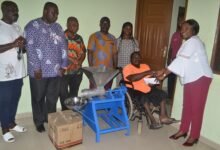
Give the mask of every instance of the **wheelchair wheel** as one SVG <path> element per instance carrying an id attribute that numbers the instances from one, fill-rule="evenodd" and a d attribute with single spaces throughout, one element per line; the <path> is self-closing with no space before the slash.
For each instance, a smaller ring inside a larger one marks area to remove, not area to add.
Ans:
<path id="1" fill-rule="evenodd" d="M 128 117 L 129 121 L 132 117 L 133 113 L 133 105 L 131 97 L 128 92 L 126 92 L 125 97 L 125 104 L 127 112 Z"/>

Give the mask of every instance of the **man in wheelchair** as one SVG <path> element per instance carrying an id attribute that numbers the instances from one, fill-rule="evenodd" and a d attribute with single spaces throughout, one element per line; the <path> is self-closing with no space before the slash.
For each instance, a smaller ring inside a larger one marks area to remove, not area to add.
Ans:
<path id="1" fill-rule="evenodd" d="M 123 76 L 128 92 L 137 102 L 138 103 L 143 106 L 149 118 L 150 122 L 150 129 L 158 129 L 162 127 L 162 124 L 170 124 L 175 122 L 176 120 L 167 116 L 166 107 L 166 101 L 167 95 L 163 90 L 159 89 L 155 86 L 152 86 L 147 83 L 146 84 L 145 78 L 155 77 L 155 72 L 149 69 L 151 68 L 146 64 L 142 64 L 141 61 L 141 56 L 139 52 L 133 52 L 130 57 L 131 64 L 129 64 L 123 68 Z M 160 113 L 159 115 L 160 123 L 156 121 L 152 113 L 151 114 L 150 106 L 151 102 L 154 106 L 160 106 Z M 127 84 L 126 82 L 130 82 L 132 84 Z"/>

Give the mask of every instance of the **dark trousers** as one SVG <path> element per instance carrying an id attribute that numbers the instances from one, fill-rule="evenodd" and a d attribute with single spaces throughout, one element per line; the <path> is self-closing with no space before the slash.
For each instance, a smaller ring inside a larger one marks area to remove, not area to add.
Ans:
<path id="1" fill-rule="evenodd" d="M 65 106 L 64 101 L 69 97 L 74 97 L 78 96 L 78 93 L 79 89 L 82 79 L 83 74 L 80 72 L 77 73 L 69 75 L 66 75 L 61 78 L 60 91 L 60 99 L 62 110 L 66 110 L 69 109 Z"/>
<path id="2" fill-rule="evenodd" d="M 168 98 L 173 99 L 174 93 L 176 82 L 177 76 L 175 74 L 171 73 L 168 75 Z"/>
<path id="3" fill-rule="evenodd" d="M 56 112 L 56 106 L 59 94 L 60 84 L 60 77 L 56 77 L 44 78 L 40 80 L 35 79 L 30 77 L 30 82 L 31 98 L 32 106 L 33 120 L 36 126 L 42 125 L 45 122 L 47 122 L 47 117 L 48 113 Z"/>
<path id="4" fill-rule="evenodd" d="M 23 84 L 23 80 L 21 79 L 16 79 L 18 80 L 6 81 L 1 81 L 0 84 L 0 120 L 2 129 L 9 129 L 10 125 L 15 123 L 15 118 L 17 110 L 18 103 L 21 95 L 21 91 Z"/>
<path id="5" fill-rule="evenodd" d="M 133 88 L 127 88 L 128 90 L 128 94 L 129 92 L 130 96 L 136 100 L 138 100 L 140 104 L 144 105 L 146 103 L 150 104 L 151 102 L 155 107 L 160 106 L 160 104 L 162 101 L 167 99 L 167 94 L 166 92 L 162 90 L 157 88 L 156 86 L 152 86 L 151 89 L 151 91 L 147 93 L 144 93 L 140 91 L 132 89 Z"/>

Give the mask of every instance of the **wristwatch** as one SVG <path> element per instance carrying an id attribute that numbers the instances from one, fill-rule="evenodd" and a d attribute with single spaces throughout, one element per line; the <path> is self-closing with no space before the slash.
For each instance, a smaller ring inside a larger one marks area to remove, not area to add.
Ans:
<path id="1" fill-rule="evenodd" d="M 156 72 L 154 71 L 152 71 L 152 76 L 156 76 Z"/>
<path id="2" fill-rule="evenodd" d="M 166 77 L 166 73 L 163 73 L 163 77 L 165 78 Z"/>

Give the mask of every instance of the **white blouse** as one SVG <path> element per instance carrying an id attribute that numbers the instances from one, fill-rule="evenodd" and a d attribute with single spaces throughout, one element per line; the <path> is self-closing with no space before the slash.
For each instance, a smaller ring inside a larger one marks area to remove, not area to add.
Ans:
<path id="1" fill-rule="evenodd" d="M 192 36 L 192 37 L 184 42 L 181 46 L 177 54 L 177 56 L 174 60 L 168 67 L 169 70 L 174 73 L 180 76 L 181 82 L 182 84 L 186 84 L 195 81 L 201 77 L 204 76 L 211 78 L 213 77 L 212 71 L 209 65 L 206 52 L 205 47 L 203 43 L 199 38 L 198 36 Z"/>

